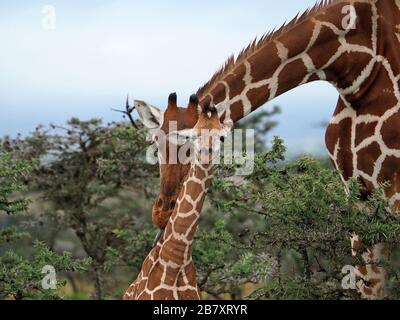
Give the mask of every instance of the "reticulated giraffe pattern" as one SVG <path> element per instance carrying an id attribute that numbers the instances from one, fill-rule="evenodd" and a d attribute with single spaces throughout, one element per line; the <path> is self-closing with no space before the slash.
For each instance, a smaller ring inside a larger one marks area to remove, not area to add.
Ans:
<path id="1" fill-rule="evenodd" d="M 236 59 L 230 58 L 222 69 L 215 74 L 198 92 L 201 105 L 224 102 L 230 106 L 221 119 L 231 119 L 236 122 L 273 99 L 296 87 L 314 81 L 322 80 L 331 83 L 339 92 L 339 101 L 326 132 L 326 144 L 329 155 L 346 185 L 351 178 L 358 178 L 363 196 L 367 196 L 382 183 L 386 182 L 391 185 L 384 190 L 395 212 L 400 208 L 400 95 L 399 87 L 400 73 L 400 0 L 324 0 L 279 29 L 250 44 Z M 355 235 L 351 239 L 353 255 L 360 255 L 365 264 L 356 268 L 359 277 L 358 288 L 364 298 L 380 298 L 384 296 L 383 282 L 385 275 L 378 262 L 389 254 L 385 245 L 379 245 L 360 254 L 361 239 Z M 162 190 L 167 176 L 176 175 L 176 181 L 168 179 L 168 198 L 174 200 L 174 191 L 179 191 L 182 177 L 179 173 L 182 166 L 165 168 L 161 175 Z M 174 119 L 186 126 L 195 120 L 196 112 L 168 108 L 163 119 Z"/>
<path id="2" fill-rule="evenodd" d="M 202 298 L 197 283 L 196 272 L 192 258 L 192 246 L 194 235 L 196 230 L 202 204 L 211 176 L 209 171 L 211 167 L 207 168 L 196 164 L 192 164 L 189 174 L 189 178 L 185 181 L 180 198 L 178 198 L 176 211 L 171 217 L 161 239 L 151 251 L 144 262 L 140 273 L 134 283 L 130 286 L 125 295 L 124 300 L 197 300 Z M 188 193 L 188 188 L 195 192 L 197 197 L 195 198 Z"/>
<path id="3" fill-rule="evenodd" d="M 217 103 L 224 99 L 232 106 L 225 115 L 235 121 L 247 115 L 268 101 L 293 88 L 312 81 L 321 80 L 329 81 L 336 87 L 340 94 L 338 106 L 328 128 L 326 138 L 330 157 L 340 171 L 345 182 L 351 177 L 359 177 L 367 192 L 377 187 L 384 181 L 392 182 L 387 194 L 393 204 L 400 204 L 400 124 L 399 103 L 400 57 L 398 49 L 400 45 L 400 1 L 390 0 L 356 0 L 352 1 L 325 1 L 278 31 L 267 35 L 257 43 L 252 43 L 235 62 L 232 58 L 223 69 L 205 86 L 199 92 L 200 96 Z M 351 18 L 354 13 L 353 25 Z"/>
<path id="4" fill-rule="evenodd" d="M 203 140 L 195 149 L 190 168 L 177 201 L 175 209 L 167 224 L 162 236 L 143 263 L 140 273 L 135 281 L 128 289 L 124 297 L 125 300 L 201 300 L 201 293 L 197 283 L 196 270 L 192 258 L 192 245 L 206 194 L 212 179 L 212 158 L 218 154 L 220 148 L 214 149 L 215 139 L 220 139 L 220 135 Z M 215 109 L 202 113 L 194 129 L 199 131 L 204 130 L 213 130 L 215 135 L 221 130 L 221 136 L 229 131 L 230 127 L 222 126 Z M 203 160 L 200 150 L 205 148 L 212 151 Z"/>
<path id="5" fill-rule="evenodd" d="M 222 70 L 216 74 L 210 82 L 200 89 L 199 94 L 203 101 L 226 101 L 232 106 L 224 116 L 237 121 L 269 101 L 293 88 L 312 81 L 321 80 L 327 81 L 336 87 L 340 95 L 337 107 L 326 133 L 326 143 L 329 155 L 338 170 L 345 184 L 353 177 L 357 178 L 361 185 L 363 195 L 368 195 L 382 183 L 387 182 L 391 185 L 386 190 L 386 195 L 394 206 L 394 210 L 400 207 L 400 94 L 399 88 L 400 72 L 400 0 L 355 0 L 353 1 L 324 1 L 276 32 L 266 35 L 258 42 L 252 43 L 236 60 L 230 59 Z M 358 274 L 363 279 L 357 284 L 363 296 L 372 298 L 383 297 L 383 270 L 375 263 L 387 255 L 387 251 L 379 246 L 362 255 L 366 266 L 358 266 Z"/>

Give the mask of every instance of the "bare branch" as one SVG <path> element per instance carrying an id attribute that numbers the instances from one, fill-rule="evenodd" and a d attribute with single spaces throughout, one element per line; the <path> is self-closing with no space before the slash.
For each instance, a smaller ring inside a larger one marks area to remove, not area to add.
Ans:
<path id="1" fill-rule="evenodd" d="M 129 103 L 129 95 L 127 96 L 126 105 L 126 110 L 110 109 L 113 111 L 121 113 L 128 117 L 132 125 L 135 129 L 139 129 L 133 118 L 132 114 L 135 109 L 135 106 L 130 106 Z"/>

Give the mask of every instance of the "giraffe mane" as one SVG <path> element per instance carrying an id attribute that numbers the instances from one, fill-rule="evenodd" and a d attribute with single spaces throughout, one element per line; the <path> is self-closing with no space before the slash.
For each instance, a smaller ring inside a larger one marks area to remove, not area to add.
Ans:
<path id="1" fill-rule="evenodd" d="M 312 15 L 329 6 L 344 0 L 318 0 L 318 2 L 313 6 L 305 10 L 302 14 L 298 13 L 290 22 L 284 22 L 281 27 L 265 33 L 258 39 L 257 37 L 246 47 L 242 49 L 236 57 L 232 54 L 223 65 L 213 76 L 210 80 L 199 89 L 197 93 L 199 97 L 204 98 L 203 95 L 222 79 L 225 75 L 229 73 L 244 61 L 273 40 L 277 38 L 296 25 L 304 21 Z"/>

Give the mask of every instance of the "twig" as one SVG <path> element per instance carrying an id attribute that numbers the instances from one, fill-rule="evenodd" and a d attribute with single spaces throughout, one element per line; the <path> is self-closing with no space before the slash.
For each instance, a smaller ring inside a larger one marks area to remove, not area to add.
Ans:
<path id="1" fill-rule="evenodd" d="M 318 258 L 316 254 L 313 254 L 314 258 L 318 265 L 321 271 L 326 272 L 324 273 L 328 273 L 326 269 L 323 267 Z"/>
<path id="2" fill-rule="evenodd" d="M 139 128 L 136 124 L 132 116 L 132 112 L 135 110 L 135 106 L 130 106 L 129 103 L 129 96 L 127 96 L 126 105 L 126 110 L 110 109 L 113 111 L 121 113 L 128 117 L 132 125 L 135 129 L 139 129 Z"/>
<path id="3" fill-rule="evenodd" d="M 204 286 L 208 281 L 208 280 L 212 273 L 216 271 L 225 267 L 225 265 L 219 265 L 209 269 L 206 273 L 206 274 L 203 279 L 199 282 L 199 287 L 201 288 L 205 287 Z"/>

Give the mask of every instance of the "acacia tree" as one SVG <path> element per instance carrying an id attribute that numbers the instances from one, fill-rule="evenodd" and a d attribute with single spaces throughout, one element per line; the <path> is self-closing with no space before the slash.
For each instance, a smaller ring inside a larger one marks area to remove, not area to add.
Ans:
<path id="1" fill-rule="evenodd" d="M 243 178 L 240 184 L 234 184 L 231 179 L 225 179 L 232 175 L 234 166 L 219 166 L 212 187 L 211 197 L 214 207 L 226 213 L 228 231 L 237 239 L 229 240 L 235 249 L 250 253 L 254 256 L 268 254 L 268 260 L 276 261 L 268 264 L 258 264 L 250 259 L 245 265 L 255 273 L 274 270 L 249 297 L 259 299 L 329 299 L 358 298 L 356 292 L 343 290 L 341 283 L 344 276 L 341 271 L 344 266 L 361 263 L 360 257 L 351 258 L 349 234 L 354 232 L 362 237 L 365 249 L 375 243 L 384 242 L 396 248 L 400 240 L 400 220 L 387 212 L 388 202 L 384 197 L 383 186 L 379 189 L 365 202 L 360 201 L 359 189 L 356 181 L 350 181 L 350 194 L 346 193 L 338 173 L 334 170 L 309 157 L 303 157 L 292 163 L 283 163 L 285 150 L 282 140 L 276 138 L 273 147 L 269 150 L 257 154 L 255 158 L 255 169 L 253 173 Z M 390 273 L 387 291 L 389 298 L 398 298 L 399 270 L 394 259 L 384 262 Z M 217 279 L 225 277 L 229 271 L 224 261 L 216 273 L 213 287 L 218 286 Z"/>
<path id="2" fill-rule="evenodd" d="M 146 143 L 144 130 L 112 123 L 104 127 L 100 120 L 81 121 L 73 118 L 63 127 L 51 125 L 49 129 L 40 126 L 29 138 L 7 139 L 2 143 L 15 155 L 21 159 L 37 158 L 38 162 L 31 175 L 29 183 L 31 190 L 38 190 L 49 207 L 37 221 L 43 231 L 44 227 L 53 235 L 47 241 L 56 240 L 58 235 L 66 230 L 72 230 L 79 242 L 77 250 L 81 249 L 92 262 L 89 274 L 93 279 L 95 290 L 94 298 L 102 299 L 113 290 L 105 287 L 107 281 L 106 276 L 112 268 L 117 251 L 124 251 L 129 242 L 123 238 L 122 234 L 128 234 L 133 238 L 150 227 L 147 217 L 143 217 L 146 203 L 143 198 L 152 196 L 151 180 L 158 175 L 156 170 L 145 162 L 144 153 Z M 137 198 L 130 203 L 126 200 L 132 197 Z M 140 247 L 140 254 L 144 254 L 144 248 Z M 121 203 L 126 203 L 128 207 L 123 207 Z"/>
<path id="3" fill-rule="evenodd" d="M 74 271 L 84 271 L 90 261 L 86 260 L 81 261 L 72 259 L 70 253 L 64 252 L 61 256 L 49 249 L 44 243 L 37 240 L 33 241 L 33 253 L 22 255 L 12 249 L 12 245 L 24 239 L 30 239 L 30 234 L 26 230 L 20 230 L 14 226 L 5 227 L 0 230 L 0 248 L 3 252 L 0 258 L 0 299 L 13 298 L 18 300 L 27 299 L 58 299 L 59 295 L 56 289 L 65 285 L 65 280 L 61 278 L 56 279 L 55 288 L 51 290 L 41 285 L 44 275 L 42 272 L 43 267 L 48 265 L 54 268 L 57 272 Z M 24 182 L 34 167 L 34 163 L 24 160 L 14 160 L 9 153 L 0 153 L 0 214 L 6 215 L 8 219 L 2 216 L 4 225 L 9 220 L 16 216 L 21 215 L 27 210 L 30 200 L 23 197 L 16 197 L 16 193 L 20 192 L 24 190 Z"/>
<path id="4" fill-rule="evenodd" d="M 359 202 L 357 183 L 350 182 L 350 195 L 345 193 L 338 174 L 330 167 L 307 156 L 292 163 L 284 162 L 285 149 L 281 140 L 276 138 L 272 148 L 266 149 L 265 143 L 269 130 L 276 124 L 269 119 L 279 111 L 275 109 L 272 113 L 264 113 L 241 122 L 239 127 L 254 126 L 257 131 L 255 166 L 254 174 L 238 179 L 232 179 L 236 165 L 217 166 L 210 194 L 203 213 L 193 252 L 200 287 L 208 298 L 297 299 L 332 299 L 357 297 L 354 292 L 342 290 L 340 285 L 342 277 L 341 268 L 347 264 L 354 264 L 349 248 L 348 233 L 353 231 L 362 236 L 366 245 L 383 240 L 395 245 L 399 238 L 400 223 L 386 212 L 387 203 L 379 189 L 366 203 Z M 135 277 L 151 247 L 156 231 L 151 225 L 150 205 L 157 192 L 158 168 L 147 163 L 144 156 L 147 146 L 145 129 L 131 117 L 132 108 L 128 106 L 126 114 L 134 125 L 111 123 L 104 126 L 100 120 L 81 121 L 73 118 L 64 126 L 39 127 L 29 137 L 5 138 L 0 143 L 1 152 L 9 154 L 2 168 L 12 168 L 11 162 L 17 166 L 14 171 L 4 171 L 0 200 L 0 209 L 10 214 L 27 208 L 27 200 L 9 197 L 22 186 L 14 182 L 23 180 L 29 191 L 40 192 L 36 202 L 46 202 L 46 209 L 41 214 L 29 216 L 36 224 L 31 231 L 48 245 L 38 244 L 33 251 L 39 253 L 23 260 L 14 254 L 0 261 L 4 266 L 0 275 L 0 291 L 17 298 L 46 298 L 49 292 L 42 292 L 38 286 L 39 266 L 48 260 L 60 270 L 80 270 L 81 280 L 89 275 L 95 288 L 93 298 L 121 298 L 122 293 Z M 87 273 L 83 273 L 83 266 L 71 259 L 71 255 L 57 255 L 58 243 L 66 238 L 73 245 L 68 249 L 74 257 L 89 257 L 92 263 Z M 391 298 L 399 297 L 399 283 L 396 265 L 392 263 L 387 266 L 391 272 L 388 291 Z M 15 228 L 2 230 L 0 238 L 11 242 L 26 235 Z M 24 276 L 17 276 L 12 266 L 21 264 Z M 5 279 L 29 279 L 15 284 L 6 284 Z M 75 272 L 69 279 L 72 284 L 78 278 Z M 13 225 L 21 225 L 18 219 Z"/>

